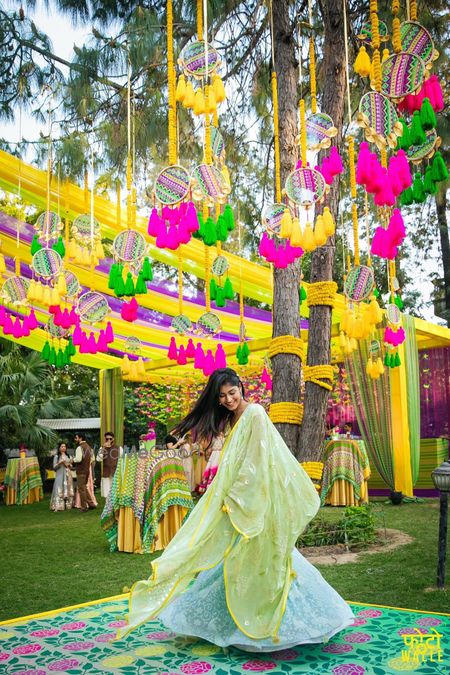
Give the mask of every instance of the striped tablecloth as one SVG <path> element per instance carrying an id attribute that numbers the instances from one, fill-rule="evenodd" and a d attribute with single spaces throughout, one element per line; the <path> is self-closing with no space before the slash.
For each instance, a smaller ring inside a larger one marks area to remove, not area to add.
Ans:
<path id="1" fill-rule="evenodd" d="M 322 479 L 321 498 L 322 504 L 330 504 L 336 506 L 349 506 L 358 505 L 368 501 L 367 481 L 370 475 L 370 465 L 364 442 L 362 440 L 341 438 L 336 440 L 330 440 L 325 444 L 322 457 L 324 467 Z"/>
<path id="2" fill-rule="evenodd" d="M 35 457 L 8 459 L 4 481 L 6 489 L 6 505 L 12 505 L 17 504 L 19 505 L 30 504 L 43 499 L 43 488 L 38 459 Z"/>

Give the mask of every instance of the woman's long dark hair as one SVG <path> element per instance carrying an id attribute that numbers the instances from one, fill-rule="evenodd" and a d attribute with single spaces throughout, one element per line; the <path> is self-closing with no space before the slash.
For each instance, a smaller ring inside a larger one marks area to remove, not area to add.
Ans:
<path id="1" fill-rule="evenodd" d="M 177 436 L 182 436 L 192 429 L 197 439 L 202 439 L 211 442 L 212 438 L 220 433 L 223 429 L 224 423 L 233 414 L 219 403 L 219 396 L 221 387 L 225 385 L 237 386 L 241 388 L 242 395 L 245 396 L 244 388 L 240 379 L 236 372 L 229 368 L 215 370 L 210 377 L 207 384 L 194 407 L 191 411 L 177 426 L 172 433 Z"/>

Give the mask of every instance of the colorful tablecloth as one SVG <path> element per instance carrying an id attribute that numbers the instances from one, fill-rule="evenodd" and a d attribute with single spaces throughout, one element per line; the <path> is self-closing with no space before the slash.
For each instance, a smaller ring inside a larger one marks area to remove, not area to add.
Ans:
<path id="1" fill-rule="evenodd" d="M 349 506 L 358 505 L 368 501 L 367 481 L 370 476 L 370 465 L 364 442 L 362 440 L 341 438 L 336 440 L 330 440 L 325 444 L 322 457 L 324 465 L 322 480 L 321 499 L 322 504 L 330 504 L 336 506 Z"/>
<path id="2" fill-rule="evenodd" d="M 108 539 L 111 551 L 119 550 L 137 553 L 148 553 L 166 546 L 179 528 L 184 519 L 193 507 L 193 502 L 181 460 L 177 457 L 172 458 L 153 456 L 141 452 L 123 455 L 119 460 L 111 490 L 108 496 L 101 519 L 102 526 Z"/>
<path id="3" fill-rule="evenodd" d="M 14 458 L 8 460 L 5 474 L 4 483 L 6 490 L 6 505 L 12 505 L 17 504 L 19 505 L 30 504 L 43 499 L 43 488 L 39 465 L 38 461 L 36 457 L 27 457 L 23 458 Z"/>

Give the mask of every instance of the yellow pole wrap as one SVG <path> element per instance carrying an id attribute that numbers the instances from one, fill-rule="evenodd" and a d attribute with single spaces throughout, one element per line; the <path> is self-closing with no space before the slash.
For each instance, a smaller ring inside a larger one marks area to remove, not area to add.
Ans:
<path id="1" fill-rule="evenodd" d="M 174 56 L 173 51 L 173 5 L 172 0 L 167 0 L 167 56 L 168 78 L 168 140 L 169 162 L 170 165 L 176 164 L 177 158 L 177 145 L 176 106 L 176 99 L 175 94 L 176 90 L 175 79 Z"/>
<path id="2" fill-rule="evenodd" d="M 202 0 L 197 0 L 197 30 L 198 40 L 202 40 L 203 38 L 203 7 Z"/>
<path id="3" fill-rule="evenodd" d="M 403 344 L 398 347 L 398 351 L 401 362 L 401 366 L 389 369 L 391 400 L 392 434 L 392 438 L 394 457 L 394 473 L 395 489 L 402 492 L 405 496 L 413 496 L 413 491 L 410 454 L 410 435 L 408 415 L 406 377 L 405 356 L 404 346 Z"/>
<path id="4" fill-rule="evenodd" d="M 276 72 L 272 71 L 272 90 L 273 106 L 274 128 L 274 143 L 275 165 L 275 195 L 277 203 L 281 202 L 281 184 L 280 161 L 279 132 L 279 114 L 278 103 L 277 80 Z"/>
<path id="5" fill-rule="evenodd" d="M 316 113 L 317 109 L 316 90 L 316 83 L 315 60 L 314 39 L 311 35 L 309 43 L 310 67 L 310 80 L 311 102 L 311 107 L 312 113 Z"/>

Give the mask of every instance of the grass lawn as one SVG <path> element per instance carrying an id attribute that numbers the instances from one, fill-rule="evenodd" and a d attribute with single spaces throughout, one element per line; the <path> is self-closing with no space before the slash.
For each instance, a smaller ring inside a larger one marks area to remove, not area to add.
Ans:
<path id="1" fill-rule="evenodd" d="M 76 510 L 58 513 L 50 513 L 48 496 L 45 501 L 34 505 L 18 507 L 0 506 L 0 531 L 2 546 L 2 584 L 0 620 L 8 619 L 84 602 L 118 594 L 135 581 L 149 576 L 151 556 L 109 552 L 105 536 L 100 527 L 99 521 L 103 500 L 99 497 L 100 504 L 98 510 L 83 514 Z M 428 500 L 423 504 L 383 505 L 386 527 L 402 530 L 414 537 L 414 542 L 394 551 L 365 555 L 357 563 L 335 566 L 319 566 L 322 574 L 346 600 L 441 612 L 450 612 L 450 589 L 445 591 L 429 590 L 436 584 L 437 540 L 439 509 L 437 500 Z M 339 517 L 342 509 L 329 507 L 321 510 L 325 518 L 333 520 Z M 450 588 L 450 546 L 448 552 L 448 576 Z"/>

